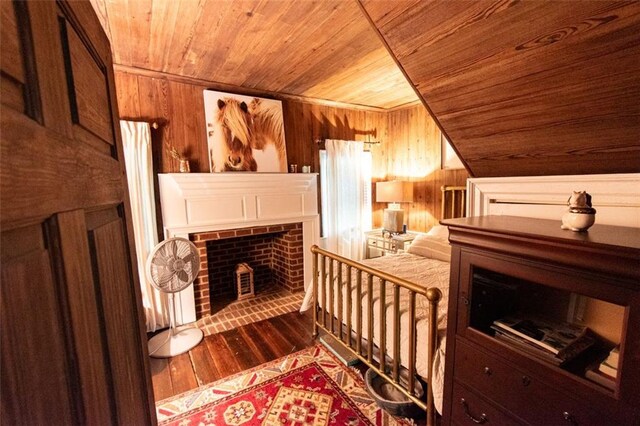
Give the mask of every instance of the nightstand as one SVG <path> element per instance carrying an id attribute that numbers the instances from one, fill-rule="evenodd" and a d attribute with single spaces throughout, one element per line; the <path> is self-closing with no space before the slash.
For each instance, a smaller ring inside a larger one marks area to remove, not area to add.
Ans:
<path id="1" fill-rule="evenodd" d="M 386 254 L 394 254 L 401 253 L 407 250 L 411 243 L 419 233 L 411 232 L 389 236 L 389 233 L 385 233 L 382 229 L 376 229 L 365 233 L 366 239 L 366 258 L 373 258 L 382 256 Z"/>

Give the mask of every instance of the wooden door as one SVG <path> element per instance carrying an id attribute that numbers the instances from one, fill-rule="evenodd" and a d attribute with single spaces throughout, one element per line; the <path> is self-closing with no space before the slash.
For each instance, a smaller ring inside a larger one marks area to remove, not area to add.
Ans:
<path id="1" fill-rule="evenodd" d="M 0 175 L 1 291 L 1 415 L 3 424 L 152 424 L 156 422 L 143 323 L 132 234 L 109 43 L 89 2 L 1 1 L 0 29 L 2 38 L 0 115 L 1 165 Z"/>

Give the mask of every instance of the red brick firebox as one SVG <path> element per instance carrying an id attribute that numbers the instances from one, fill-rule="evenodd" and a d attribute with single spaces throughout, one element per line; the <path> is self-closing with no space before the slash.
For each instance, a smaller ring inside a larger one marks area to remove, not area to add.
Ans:
<path id="1" fill-rule="evenodd" d="M 295 223 L 190 234 L 190 238 L 198 249 L 200 256 L 200 272 L 194 283 L 196 315 L 198 319 L 213 314 L 220 301 L 236 299 L 235 267 L 238 263 L 247 262 L 253 268 L 256 291 L 264 290 L 271 285 L 278 285 L 291 292 L 300 291 L 304 288 L 303 242 L 302 223 Z"/>

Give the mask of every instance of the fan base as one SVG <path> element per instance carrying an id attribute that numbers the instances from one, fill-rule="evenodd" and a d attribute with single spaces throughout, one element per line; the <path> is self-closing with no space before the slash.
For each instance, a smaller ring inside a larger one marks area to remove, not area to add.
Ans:
<path id="1" fill-rule="evenodd" d="M 180 327 L 175 330 L 168 329 L 156 335 L 148 341 L 148 347 L 150 356 L 154 358 L 169 358 L 179 355 L 188 351 L 200 343 L 203 338 L 203 331 L 195 327 L 182 328 Z"/>

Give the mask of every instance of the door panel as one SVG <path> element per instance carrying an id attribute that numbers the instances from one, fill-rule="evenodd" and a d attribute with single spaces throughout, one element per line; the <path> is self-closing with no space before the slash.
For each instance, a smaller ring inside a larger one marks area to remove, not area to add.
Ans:
<path id="1" fill-rule="evenodd" d="M 48 129 L 68 137 L 72 137 L 72 124 L 70 118 L 70 111 L 66 89 L 66 78 L 61 44 L 59 34 L 59 24 L 57 19 L 58 7 L 58 2 L 50 1 L 37 1 L 23 2 L 14 0 L 14 4 L 19 5 L 24 9 L 24 16 L 18 15 L 19 23 L 19 28 L 30 28 L 27 32 L 31 37 L 31 50 L 24 46 L 23 54 L 26 58 L 24 63 L 32 63 L 34 67 L 33 74 L 35 78 L 34 81 L 29 80 L 27 90 L 36 93 L 39 100 L 39 113 L 42 118 L 37 120 Z M 21 8 L 16 6 L 17 11 Z"/>
<path id="2" fill-rule="evenodd" d="M 2 414 L 3 419 L 11 419 L 11 424 L 71 424 L 75 422 L 72 412 L 72 393 L 67 391 L 71 378 L 66 353 L 65 331 L 59 304 L 58 295 L 50 260 L 50 253 L 45 246 L 40 224 L 4 233 L 2 237 L 2 273 L 0 323 L 2 350 L 1 364 L 2 372 L 1 386 Z M 37 365 L 37 375 L 33 370 Z"/>
<path id="3" fill-rule="evenodd" d="M 65 67 L 70 83 L 68 89 L 73 123 L 77 126 L 111 145 L 114 145 L 111 113 L 110 108 L 107 78 L 104 64 L 91 52 L 90 47 L 85 44 L 77 33 L 73 26 L 61 18 L 61 40 L 65 58 Z M 83 138 L 90 137 L 77 130 Z"/>
<path id="4" fill-rule="evenodd" d="M 0 58 L 1 70 L 1 82 L 3 89 L 2 103 L 11 107 L 20 112 L 24 112 L 25 108 L 24 100 L 25 82 L 25 75 L 23 65 L 23 59 L 18 32 L 17 20 L 12 2 L 4 1 L 0 3 L 0 38 L 3 42 Z"/>
<path id="5" fill-rule="evenodd" d="M 135 420 L 141 416 L 146 408 L 139 397 L 144 393 L 142 384 L 131 370 L 131 365 L 140 365 L 139 353 L 130 352 L 127 348 L 142 345 L 134 333 L 123 333 L 138 319 L 133 315 L 134 293 L 128 259 L 128 250 L 124 236 L 122 220 L 118 219 L 101 225 L 89 231 L 89 238 L 93 260 L 94 274 L 98 279 L 105 319 L 107 339 L 111 342 L 117 342 L 108 346 L 111 368 L 114 380 L 114 394 L 118 409 L 118 424 L 126 425 L 135 424 Z"/>
<path id="6" fill-rule="evenodd" d="M 3 43 L 0 58 L 0 79 L 3 89 L 1 103 L 40 122 L 42 121 L 42 115 L 33 49 L 31 28 L 28 24 L 29 20 L 26 3 L 18 2 L 2 1 L 0 5 L 0 39 Z"/>
<path id="7" fill-rule="evenodd" d="M 156 421 L 137 274 L 130 273 L 137 267 L 130 229 L 128 198 L 120 140 L 110 47 L 89 2 L 3 1 L 0 6 L 2 46 L 0 121 L 0 235 L 2 240 L 1 289 L 1 419 L 3 424 L 152 424 Z M 6 63 L 22 58 L 22 65 Z"/>
<path id="8" fill-rule="evenodd" d="M 91 266 L 91 256 L 87 239 L 87 231 L 83 210 L 78 210 L 57 215 L 51 226 L 50 237 L 55 250 L 54 257 L 60 260 L 60 273 L 66 284 L 67 299 L 74 302 L 69 304 L 70 326 L 73 338 L 79 373 L 82 379 L 80 383 L 83 402 L 85 419 L 83 423 L 100 425 L 113 424 L 114 407 L 109 404 L 113 397 L 108 375 L 108 357 L 104 343 L 106 339 L 104 328 L 100 324 L 103 320 L 102 308 L 99 303 L 99 291 L 96 287 Z M 99 321 L 85 321 L 86 318 L 95 318 Z"/>

